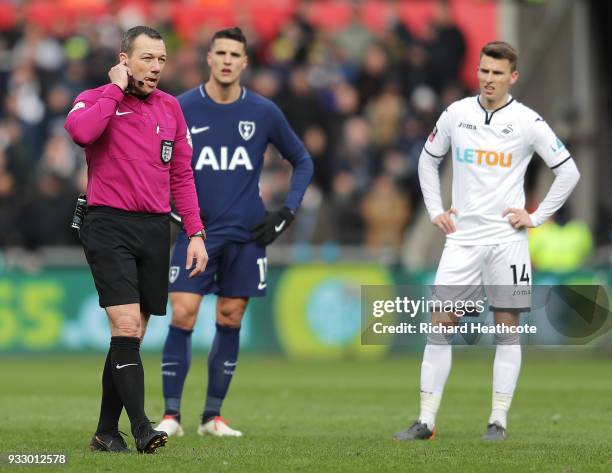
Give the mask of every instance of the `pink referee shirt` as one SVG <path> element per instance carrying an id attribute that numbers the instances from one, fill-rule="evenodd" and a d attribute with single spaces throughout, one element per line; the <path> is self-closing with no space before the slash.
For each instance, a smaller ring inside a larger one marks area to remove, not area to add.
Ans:
<path id="1" fill-rule="evenodd" d="M 177 101 L 173 96 L 156 89 L 147 98 L 142 100 L 131 95 L 125 95 L 119 87 L 111 83 L 97 88 L 84 91 L 77 97 L 65 123 L 65 128 L 76 143 L 85 148 L 88 169 L 87 206 L 106 206 L 135 212 L 166 213 L 170 212 L 170 191 L 187 234 L 192 235 L 202 228 L 191 163 L 192 153 L 191 142 L 183 114 Z"/>

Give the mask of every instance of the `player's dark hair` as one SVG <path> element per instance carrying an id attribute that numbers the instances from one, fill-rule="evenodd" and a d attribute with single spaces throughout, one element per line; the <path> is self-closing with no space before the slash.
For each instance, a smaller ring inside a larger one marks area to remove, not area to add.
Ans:
<path id="1" fill-rule="evenodd" d="M 241 29 L 238 27 L 234 27 L 221 30 L 215 32 L 211 40 L 211 49 L 216 39 L 229 39 L 237 41 L 243 44 L 246 52 L 247 46 L 247 40 Z"/>
<path id="2" fill-rule="evenodd" d="M 140 25 L 142 26 L 136 26 L 131 28 L 125 32 L 122 38 L 120 52 L 126 53 L 129 57 L 133 49 L 133 43 L 137 37 L 143 34 L 150 38 L 154 39 L 163 40 L 161 34 L 156 30 L 148 26 Z"/>
<path id="3" fill-rule="evenodd" d="M 501 41 L 494 41 L 486 44 L 481 50 L 480 57 L 484 55 L 497 59 L 505 59 L 509 61 L 511 67 L 511 71 L 514 72 L 517 68 L 518 53 L 515 48 L 508 43 Z"/>

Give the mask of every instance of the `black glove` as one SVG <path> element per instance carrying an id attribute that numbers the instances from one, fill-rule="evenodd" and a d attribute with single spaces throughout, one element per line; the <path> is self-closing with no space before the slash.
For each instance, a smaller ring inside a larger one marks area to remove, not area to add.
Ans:
<path id="1" fill-rule="evenodd" d="M 266 246 L 272 243 L 283 232 L 284 232 L 294 219 L 294 216 L 290 209 L 285 207 L 277 212 L 267 212 L 263 220 L 250 228 L 252 240 L 261 246 Z"/>

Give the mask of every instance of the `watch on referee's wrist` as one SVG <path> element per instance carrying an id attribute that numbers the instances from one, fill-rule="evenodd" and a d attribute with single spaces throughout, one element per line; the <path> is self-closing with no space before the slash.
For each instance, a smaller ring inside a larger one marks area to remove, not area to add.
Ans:
<path id="1" fill-rule="evenodd" d="M 202 229 L 190 236 L 189 239 L 196 237 L 199 237 L 203 239 L 204 241 L 206 238 L 206 233 L 203 227 Z"/>

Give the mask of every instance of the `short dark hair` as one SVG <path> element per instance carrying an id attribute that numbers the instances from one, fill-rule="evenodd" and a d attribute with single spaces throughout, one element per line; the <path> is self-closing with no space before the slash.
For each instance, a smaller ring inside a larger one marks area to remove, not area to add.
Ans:
<path id="1" fill-rule="evenodd" d="M 480 57 L 484 55 L 497 59 L 505 59 L 509 61 L 511 67 L 511 71 L 514 72 L 517 68 L 518 54 L 515 48 L 506 42 L 500 41 L 493 41 L 484 45 L 481 50 Z"/>
<path id="2" fill-rule="evenodd" d="M 133 49 L 133 43 L 137 37 L 143 34 L 153 39 L 161 40 L 163 41 L 161 34 L 156 30 L 148 26 L 140 25 L 131 28 L 125 32 L 122 38 L 120 52 L 130 55 Z"/>
<path id="3" fill-rule="evenodd" d="M 211 40 L 211 49 L 216 39 L 229 39 L 241 42 L 244 46 L 245 52 L 247 48 L 247 40 L 241 29 L 238 27 L 234 27 L 221 30 L 215 32 Z"/>

